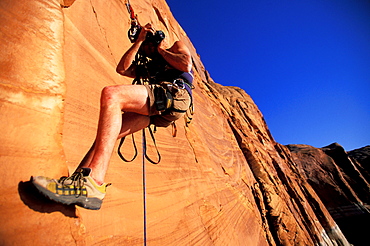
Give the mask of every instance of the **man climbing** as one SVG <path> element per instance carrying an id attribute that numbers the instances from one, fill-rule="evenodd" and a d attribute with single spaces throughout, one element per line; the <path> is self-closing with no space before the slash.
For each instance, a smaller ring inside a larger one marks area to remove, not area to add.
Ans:
<path id="1" fill-rule="evenodd" d="M 116 140 L 138 131 L 152 124 L 161 127 L 166 127 L 183 115 L 189 107 L 191 102 L 191 86 L 193 77 L 191 73 L 192 64 L 190 50 L 180 41 L 176 41 L 170 49 L 165 49 L 163 40 L 155 38 L 158 33 L 148 22 L 141 30 L 133 44 L 121 58 L 116 70 L 119 74 L 133 78 L 137 81 L 141 78 L 146 80 L 150 84 L 122 85 L 108 86 L 103 89 L 101 95 L 99 120 L 96 138 L 92 146 L 75 171 L 70 177 L 62 177 L 58 179 L 52 179 L 42 176 L 33 177 L 32 181 L 39 191 L 52 200 L 65 204 L 74 204 L 89 209 L 100 209 L 108 184 L 104 180 Z"/>

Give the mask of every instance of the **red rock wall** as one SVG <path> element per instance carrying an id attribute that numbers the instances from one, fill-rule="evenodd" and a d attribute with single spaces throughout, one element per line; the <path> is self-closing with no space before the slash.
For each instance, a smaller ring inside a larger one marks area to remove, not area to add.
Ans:
<path id="1" fill-rule="evenodd" d="M 28 181 L 31 175 L 38 173 L 53 175 L 58 175 L 67 171 L 62 143 L 64 97 L 66 89 L 65 82 L 65 72 L 63 58 L 64 34 L 64 15 L 58 2 L 46 1 L 26 1 L 2 0 L 0 4 L 0 35 L 1 39 L 0 60 L 0 109 L 2 133 L 0 135 L 1 191 L 0 206 L 1 214 L 0 245 L 35 245 L 40 242 L 52 245 L 54 241 L 70 244 L 74 242 L 70 225 L 74 227 L 74 222 L 63 214 L 53 211 L 61 208 L 42 208 L 45 206 L 36 202 L 31 205 L 32 209 L 26 205 L 29 197 L 25 197 L 18 191 L 24 188 L 22 181 Z M 48 211 L 41 213 L 37 210 L 43 210 Z"/>
<path id="2" fill-rule="evenodd" d="M 130 45 L 127 36 L 129 18 L 124 2 L 117 0 L 108 1 L 86 0 L 69 1 L 35 0 L 28 1 L 2 0 L 0 4 L 1 38 L 0 108 L 2 130 L 0 152 L 1 195 L 0 200 L 1 214 L 0 245 L 141 245 L 143 241 L 142 180 L 142 166 L 140 157 L 132 163 L 124 163 L 114 154 L 105 180 L 114 184 L 109 188 L 101 210 L 93 211 L 52 203 L 39 196 L 27 181 L 31 175 L 61 176 L 73 171 L 92 143 L 96 132 L 100 92 L 105 85 L 130 84 L 130 80 L 115 73 L 115 67 L 121 56 Z M 298 172 L 288 149 L 274 141 L 257 107 L 249 96 L 239 88 L 225 87 L 215 84 L 207 73 L 190 41 L 163 0 L 132 0 L 131 3 L 141 23 L 151 22 L 165 32 L 170 42 L 180 39 L 188 45 L 192 53 L 196 78 L 194 96 L 196 114 L 190 126 L 186 128 L 183 118 L 177 122 L 178 133 L 176 138 L 171 137 L 171 128 L 157 130 L 156 138 L 163 159 L 159 165 L 147 164 L 147 229 L 149 245 L 307 245 L 348 243 L 312 188 Z M 126 156 L 133 153 L 128 142 L 123 151 Z M 140 132 L 136 136 L 140 145 Z"/>

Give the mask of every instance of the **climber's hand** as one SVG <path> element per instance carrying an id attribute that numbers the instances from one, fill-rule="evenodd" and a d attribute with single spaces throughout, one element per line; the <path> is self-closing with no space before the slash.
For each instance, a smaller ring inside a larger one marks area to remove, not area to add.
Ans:
<path id="1" fill-rule="evenodd" d="M 155 29 L 153 28 L 151 23 L 147 23 L 141 30 L 138 38 L 137 41 L 141 41 L 141 42 L 145 41 L 146 37 L 148 32 L 152 32 L 150 33 L 155 34 Z"/>

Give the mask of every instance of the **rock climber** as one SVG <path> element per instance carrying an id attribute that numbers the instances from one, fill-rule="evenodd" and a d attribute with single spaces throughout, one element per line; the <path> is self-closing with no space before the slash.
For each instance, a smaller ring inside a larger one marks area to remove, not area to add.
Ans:
<path id="1" fill-rule="evenodd" d="M 32 182 L 41 193 L 54 201 L 69 205 L 75 205 L 94 210 L 100 209 L 101 205 L 106 193 L 106 189 L 109 184 L 104 182 L 105 177 L 116 140 L 143 129 L 151 124 L 161 127 L 166 127 L 183 115 L 189 107 L 191 102 L 191 88 L 193 77 L 191 72 L 192 64 L 190 51 L 183 42 L 177 41 L 168 49 L 164 48 L 166 39 L 162 41 L 155 38 L 157 32 L 149 22 L 141 30 L 137 38 L 129 49 L 125 52 L 115 70 L 121 75 L 133 78 L 146 74 L 149 84 L 119 85 L 107 86 L 101 91 L 100 112 L 96 138 L 92 146 L 75 171 L 71 176 L 58 179 L 53 179 L 42 176 L 33 177 Z M 163 88 L 170 92 L 171 105 L 162 105 L 164 100 L 157 97 L 168 96 L 168 93 L 163 93 Z M 145 64 L 134 63 L 138 56 L 145 60 Z"/>

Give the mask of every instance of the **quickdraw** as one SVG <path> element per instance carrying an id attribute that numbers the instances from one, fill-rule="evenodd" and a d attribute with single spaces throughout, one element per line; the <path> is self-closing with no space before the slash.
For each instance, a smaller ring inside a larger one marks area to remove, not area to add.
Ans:
<path id="1" fill-rule="evenodd" d="M 128 0 L 126 4 L 127 9 L 129 13 L 131 21 L 131 26 L 129 30 L 128 31 L 128 36 L 132 44 L 133 43 L 134 43 L 138 36 L 141 30 L 141 25 L 140 25 L 138 20 L 137 15 L 135 15 L 134 11 L 131 5 L 130 6 L 130 1 Z"/>

